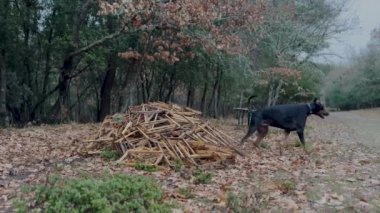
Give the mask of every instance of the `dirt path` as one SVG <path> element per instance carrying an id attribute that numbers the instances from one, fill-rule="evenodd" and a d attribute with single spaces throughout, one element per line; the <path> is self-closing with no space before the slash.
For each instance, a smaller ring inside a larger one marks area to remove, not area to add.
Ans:
<path id="1" fill-rule="evenodd" d="M 343 123 L 352 129 L 354 133 L 358 136 L 359 142 L 371 148 L 380 148 L 380 108 L 377 109 L 369 110 L 360 110 L 344 112 L 335 112 L 331 115 L 330 119 L 336 119 Z"/>

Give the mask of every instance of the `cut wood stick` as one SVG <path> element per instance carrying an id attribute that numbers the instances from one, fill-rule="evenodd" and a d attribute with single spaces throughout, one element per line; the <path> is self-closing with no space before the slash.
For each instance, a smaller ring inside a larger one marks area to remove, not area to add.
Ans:
<path id="1" fill-rule="evenodd" d="M 139 127 L 136 127 L 139 131 L 145 138 L 150 139 L 150 137 L 146 134 L 144 133 L 146 132 L 142 131 Z"/>
<path id="2" fill-rule="evenodd" d="M 140 124 L 145 126 L 146 125 L 155 124 L 156 125 L 167 122 L 169 123 L 168 119 L 159 118 L 161 119 L 153 121 L 145 122 L 144 122 Z"/>
<path id="3" fill-rule="evenodd" d="M 176 122 L 176 121 L 171 118 L 169 118 L 171 117 L 167 115 L 167 114 L 165 114 L 166 118 L 175 124 L 179 127 L 181 127 L 181 125 Z"/>
<path id="4" fill-rule="evenodd" d="M 213 144 L 217 145 L 221 145 L 219 141 L 214 139 L 215 138 L 210 138 L 209 135 L 204 135 L 206 136 L 201 137 L 203 136 L 199 136 L 206 141 L 211 142 Z"/>
<path id="5" fill-rule="evenodd" d="M 155 124 L 153 123 L 157 120 L 158 114 L 157 112 L 155 115 L 155 117 L 153 121 L 154 122 L 151 122 L 152 124 L 151 128 L 154 128 Z"/>
<path id="6" fill-rule="evenodd" d="M 161 152 L 162 150 L 162 155 L 165 160 L 168 164 L 169 165 L 171 166 L 171 164 L 169 160 L 165 154 L 165 153 L 160 144 L 157 144 L 160 150 Z"/>
<path id="7" fill-rule="evenodd" d="M 213 156 L 212 152 L 211 154 L 194 154 L 189 156 L 194 159 L 201 158 L 212 158 Z"/>
<path id="8" fill-rule="evenodd" d="M 155 114 L 164 112 L 164 110 L 159 110 L 145 111 L 141 110 L 143 111 L 130 111 L 130 113 L 135 114 Z"/>
<path id="9" fill-rule="evenodd" d="M 162 151 L 156 150 L 136 150 L 132 149 L 127 151 L 131 152 L 129 153 L 140 154 L 153 154 L 162 153 Z"/>
<path id="10" fill-rule="evenodd" d="M 114 138 L 100 138 L 98 139 L 86 140 L 82 141 L 88 143 L 99 142 L 103 142 L 114 141 Z"/>
<path id="11" fill-rule="evenodd" d="M 135 131 L 128 133 L 130 134 L 125 135 L 125 138 L 127 138 L 138 132 L 136 129 Z"/>
<path id="12" fill-rule="evenodd" d="M 182 139 L 182 140 L 189 150 L 190 152 L 190 154 L 195 154 L 195 152 L 191 147 L 186 140 L 187 139 Z"/>
<path id="13" fill-rule="evenodd" d="M 185 147 L 184 147 L 180 144 L 178 142 L 178 147 L 182 150 L 185 155 L 190 161 L 192 164 L 197 165 L 198 165 L 194 160 L 194 159 L 190 157 L 190 155 L 187 151 Z"/>
<path id="14" fill-rule="evenodd" d="M 153 118 L 154 117 L 158 114 L 156 113 L 152 113 L 152 115 L 151 113 L 147 119 L 147 122 L 150 122 Z"/>
<path id="15" fill-rule="evenodd" d="M 158 165 L 163 159 L 164 158 L 164 154 L 161 154 L 157 159 L 154 164 L 154 165 Z"/>
<path id="16" fill-rule="evenodd" d="M 166 149 L 168 152 L 171 158 L 172 157 L 174 159 L 179 158 L 179 157 L 175 151 L 171 150 L 169 146 L 168 146 L 166 141 L 163 143 L 162 144 Z"/>
<path id="17" fill-rule="evenodd" d="M 176 125 L 174 124 L 170 125 L 168 125 L 160 127 L 156 127 L 156 128 L 149 129 L 145 132 L 147 132 L 147 134 L 149 134 L 157 132 L 161 132 L 169 130 L 175 129 Z"/>
<path id="18" fill-rule="evenodd" d="M 126 151 L 124 146 L 123 143 L 120 142 L 119 145 L 120 148 L 122 152 L 123 153 L 127 152 Z"/>
<path id="19" fill-rule="evenodd" d="M 181 151 L 175 143 L 174 145 L 172 146 L 176 148 L 175 149 L 179 154 L 181 157 L 181 158 L 185 158 L 185 156 Z"/>
<path id="20" fill-rule="evenodd" d="M 179 157 L 172 146 L 171 145 L 164 137 L 164 142 L 162 143 L 165 147 L 173 159 L 179 158 Z M 167 145 L 168 143 L 169 145 L 169 146 Z M 171 147 L 173 148 L 170 148 Z"/>
<path id="21" fill-rule="evenodd" d="M 231 140 L 236 143 L 239 144 L 239 142 L 233 138 L 229 136 L 223 132 L 215 128 L 214 131 L 215 131 L 230 139 Z M 209 127 L 208 124 L 207 126 Z"/>
<path id="22" fill-rule="evenodd" d="M 196 115 L 200 115 L 203 113 L 201 112 L 188 107 L 184 107 L 185 109 L 192 112 L 193 113 L 198 114 Z"/>
<path id="23" fill-rule="evenodd" d="M 131 127 L 133 123 L 132 122 L 128 122 L 128 124 L 127 124 L 122 132 L 123 135 L 125 135 L 130 127 Z"/>
<path id="24" fill-rule="evenodd" d="M 218 139 L 209 131 L 204 127 L 208 124 L 204 124 L 206 125 L 199 125 L 200 128 L 204 131 L 211 137 L 214 139 L 212 140 L 218 141 Z"/>
<path id="25" fill-rule="evenodd" d="M 126 151 L 121 158 L 119 158 L 116 162 L 116 163 L 120 163 L 121 162 L 128 156 L 129 152 L 130 151 Z"/>

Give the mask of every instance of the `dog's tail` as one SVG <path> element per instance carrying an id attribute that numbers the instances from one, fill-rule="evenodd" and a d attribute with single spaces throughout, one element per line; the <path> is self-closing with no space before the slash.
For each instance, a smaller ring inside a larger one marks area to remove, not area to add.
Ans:
<path id="1" fill-rule="evenodd" d="M 256 95 L 252 95 L 248 98 L 247 103 L 248 109 L 250 105 L 251 104 L 251 100 L 256 97 L 258 97 Z"/>
<path id="2" fill-rule="evenodd" d="M 251 127 L 256 126 L 258 122 L 260 116 L 260 112 L 258 111 L 249 111 L 248 114 L 249 115 L 248 118 L 248 126 Z"/>

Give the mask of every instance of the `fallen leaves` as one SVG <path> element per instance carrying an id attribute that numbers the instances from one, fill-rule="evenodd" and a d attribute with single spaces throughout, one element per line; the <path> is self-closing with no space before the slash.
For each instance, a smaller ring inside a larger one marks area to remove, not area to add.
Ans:
<path id="1" fill-rule="evenodd" d="M 21 187 L 26 184 L 45 183 L 48 176 L 55 174 L 66 177 L 76 177 L 86 174 L 96 175 L 103 173 L 124 173 L 150 176 L 159 181 L 166 193 L 168 200 L 173 200 L 180 205 L 176 212 L 196 212 L 225 211 L 235 208 L 253 209 L 252 205 L 263 210 L 301 211 L 314 212 L 320 209 L 339 209 L 350 207 L 362 212 L 373 211 L 379 202 L 380 192 L 380 163 L 378 155 L 369 151 L 354 143 L 343 144 L 341 141 L 355 140 L 346 131 L 342 125 L 329 121 L 311 119 L 308 124 L 311 129 L 306 129 L 307 141 L 313 149 L 311 156 L 306 156 L 301 148 L 287 145 L 283 156 L 279 156 L 278 147 L 278 142 L 282 135 L 273 130 L 264 141 L 270 145 L 260 153 L 251 147 L 249 141 L 244 145 L 247 157 L 237 157 L 235 165 L 226 165 L 221 169 L 208 170 L 213 176 L 210 184 L 194 184 L 194 170 L 184 167 L 180 167 L 180 172 L 176 172 L 163 168 L 156 172 L 137 171 L 133 168 L 119 166 L 98 157 L 84 158 L 80 157 L 77 152 L 81 143 L 76 140 L 85 136 L 97 129 L 98 125 L 64 125 L 35 127 L 23 129 L 10 129 L 1 131 L 0 138 L 0 211 L 8 211 L 14 198 L 19 197 Z M 245 128 L 236 127 L 234 120 L 213 120 L 212 123 L 225 132 L 237 139 L 241 138 L 245 133 Z M 231 200 L 228 193 L 235 193 L 237 199 L 235 206 L 231 206 Z M 297 140 L 296 136 L 292 134 L 289 140 Z"/>

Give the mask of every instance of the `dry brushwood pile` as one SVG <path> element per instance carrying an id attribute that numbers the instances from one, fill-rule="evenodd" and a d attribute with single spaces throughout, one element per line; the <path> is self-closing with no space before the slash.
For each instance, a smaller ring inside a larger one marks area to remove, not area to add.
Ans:
<path id="1" fill-rule="evenodd" d="M 160 102 L 154 102 L 130 107 L 126 114 L 117 114 L 106 117 L 101 126 L 94 139 L 86 140 L 87 143 L 81 153 L 90 154 L 97 154 L 106 148 L 118 151 L 122 157 L 116 162 L 131 165 L 138 163 L 149 165 L 159 165 L 172 166 L 178 163 L 197 166 L 211 163 L 211 164 L 235 159 L 235 153 L 242 154 L 231 145 L 237 143 L 234 139 L 209 124 L 200 118 L 201 112 L 185 107 L 181 107 L 174 104 L 168 104 Z"/>

